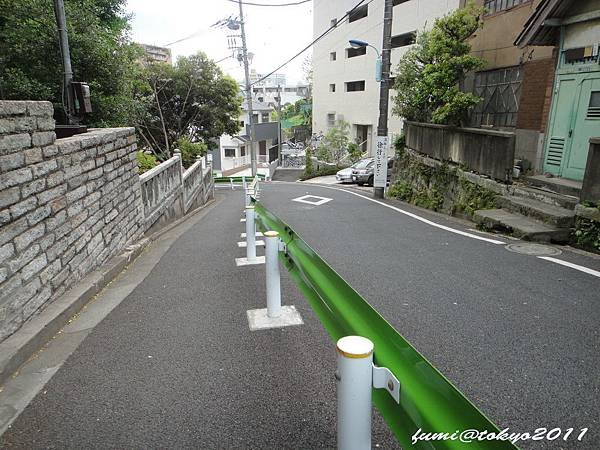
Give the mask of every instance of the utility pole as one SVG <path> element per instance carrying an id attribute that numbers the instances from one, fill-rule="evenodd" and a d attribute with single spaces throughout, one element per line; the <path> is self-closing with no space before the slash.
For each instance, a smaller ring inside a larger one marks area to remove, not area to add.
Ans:
<path id="1" fill-rule="evenodd" d="M 390 80 L 391 62 L 391 38 L 393 11 L 393 0 L 384 0 L 383 44 L 382 45 L 382 74 L 380 86 L 379 118 L 377 131 L 378 143 L 381 141 L 379 138 L 388 136 L 388 117 Z M 373 194 L 375 198 L 384 198 L 384 187 L 374 187 Z M 385 148 L 385 173 L 387 173 L 387 147 L 390 143 L 386 143 Z"/>
<path id="2" fill-rule="evenodd" d="M 255 144 L 255 129 L 253 119 L 252 97 L 252 93 L 251 89 L 248 56 L 246 41 L 245 26 L 243 12 L 242 0 L 238 0 L 239 5 L 242 47 L 242 54 L 245 74 L 246 94 L 246 98 L 250 123 L 250 141 L 251 167 L 252 177 L 255 177 L 257 173 L 257 158 Z"/>
<path id="3" fill-rule="evenodd" d="M 281 116 L 281 87 L 278 83 L 277 90 L 277 107 L 278 129 L 278 158 L 279 164 L 281 164 L 282 140 Z"/>
<path id="4" fill-rule="evenodd" d="M 61 52 L 63 61 L 64 77 L 64 88 L 65 94 L 63 98 L 63 102 L 66 99 L 65 111 L 67 124 L 72 124 L 75 111 L 75 107 L 72 86 L 73 76 L 67 31 L 65 10 L 64 5 L 64 0 L 54 0 L 54 7 L 58 31 Z"/>

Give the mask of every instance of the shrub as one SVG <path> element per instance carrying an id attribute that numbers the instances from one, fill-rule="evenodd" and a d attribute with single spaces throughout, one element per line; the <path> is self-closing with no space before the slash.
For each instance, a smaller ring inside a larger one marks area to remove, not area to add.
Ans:
<path id="1" fill-rule="evenodd" d="M 157 161 L 154 155 L 142 152 L 143 151 L 138 151 L 136 155 L 137 160 L 140 174 L 145 172 L 153 168 L 157 165 Z"/>
<path id="2" fill-rule="evenodd" d="M 192 142 L 186 138 L 181 138 L 176 142 L 177 147 L 181 152 L 182 159 L 182 163 L 185 168 L 189 167 L 195 163 L 198 156 L 203 156 L 207 153 L 208 149 L 207 145 L 202 142 Z"/>
<path id="3" fill-rule="evenodd" d="M 305 164 L 305 168 L 304 175 L 306 176 L 310 176 L 314 171 L 314 169 L 312 159 L 312 152 L 310 148 L 306 148 Z"/>

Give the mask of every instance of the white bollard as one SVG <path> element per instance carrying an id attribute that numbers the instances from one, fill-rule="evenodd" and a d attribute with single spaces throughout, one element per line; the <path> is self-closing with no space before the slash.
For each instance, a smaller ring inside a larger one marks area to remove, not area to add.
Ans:
<path id="1" fill-rule="evenodd" d="M 265 243 L 266 284 L 267 298 L 267 314 L 269 318 L 275 318 L 281 316 L 281 300 L 280 277 L 278 254 L 279 252 L 279 233 L 275 231 L 268 231 L 264 233 Z"/>
<path id="2" fill-rule="evenodd" d="M 233 180 L 230 178 L 230 185 L 232 190 L 234 190 Z"/>
<path id="3" fill-rule="evenodd" d="M 347 336 L 337 340 L 337 371 L 336 376 L 337 380 L 337 428 L 338 450 L 371 450 L 372 395 L 373 381 L 373 355 L 374 345 L 369 339 L 359 336 Z"/>
<path id="4" fill-rule="evenodd" d="M 251 197 L 252 193 L 251 189 L 247 188 L 246 187 L 245 194 L 245 206 L 247 207 L 251 205 Z"/>
<path id="5" fill-rule="evenodd" d="M 256 260 L 255 228 L 255 213 L 254 206 L 247 206 L 246 209 L 246 257 L 249 262 Z"/>

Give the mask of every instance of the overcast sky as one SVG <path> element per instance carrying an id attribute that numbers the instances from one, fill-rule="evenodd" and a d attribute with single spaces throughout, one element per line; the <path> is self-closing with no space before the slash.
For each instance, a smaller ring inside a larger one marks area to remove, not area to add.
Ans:
<path id="1" fill-rule="evenodd" d="M 132 39 L 137 42 L 161 46 L 196 33 L 195 37 L 170 46 L 174 57 L 193 54 L 200 50 L 216 61 L 230 55 L 227 43 L 227 34 L 236 34 L 230 30 L 211 28 L 212 24 L 231 15 L 239 17 L 239 6 L 227 0 L 128 0 L 128 11 L 133 14 L 132 25 Z M 312 1 L 302 5 L 285 7 L 268 7 L 244 6 L 248 50 L 255 54 L 252 66 L 259 73 L 265 74 L 271 71 L 309 43 L 312 39 Z M 301 82 L 303 78 L 301 68 L 304 54 L 279 72 L 286 73 L 288 83 Z M 239 80 L 243 79 L 243 67 L 235 60 L 230 58 L 219 64 L 223 71 Z M 285 3 L 290 0 L 252 0 L 256 3 Z"/>

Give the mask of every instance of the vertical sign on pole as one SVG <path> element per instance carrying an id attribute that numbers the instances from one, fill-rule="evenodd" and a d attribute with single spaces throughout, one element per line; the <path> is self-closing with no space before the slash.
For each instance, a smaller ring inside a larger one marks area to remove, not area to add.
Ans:
<path id="1" fill-rule="evenodd" d="M 374 182 L 373 186 L 376 188 L 385 188 L 387 184 L 387 164 L 388 142 L 388 136 L 378 136 L 376 146 L 375 152 L 374 171 Z"/>

